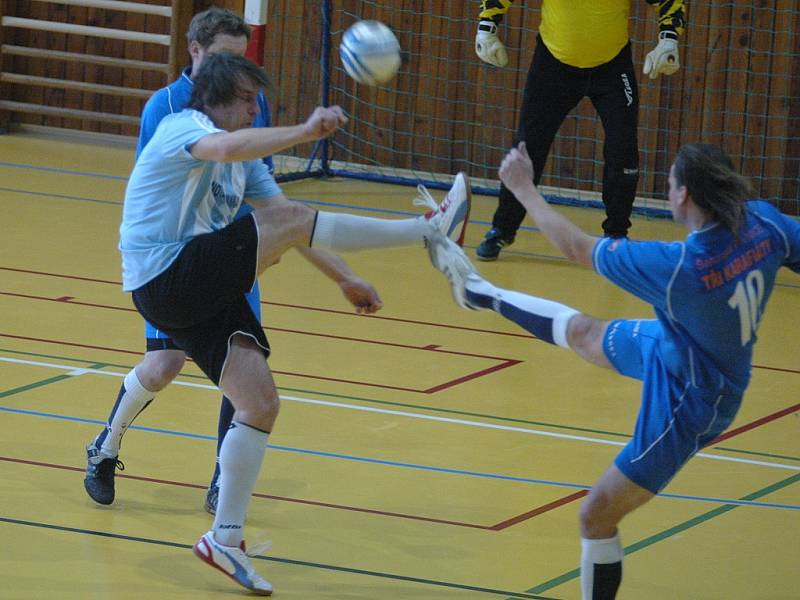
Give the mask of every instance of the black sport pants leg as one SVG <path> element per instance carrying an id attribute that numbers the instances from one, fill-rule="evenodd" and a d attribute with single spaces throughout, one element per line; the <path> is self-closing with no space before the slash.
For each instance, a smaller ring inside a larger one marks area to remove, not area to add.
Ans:
<path id="1" fill-rule="evenodd" d="M 538 185 L 555 135 L 566 117 L 588 91 L 588 80 L 583 69 L 574 68 L 560 62 L 553 56 L 539 36 L 527 77 L 520 114 L 519 126 L 514 141 L 514 145 L 524 140 L 533 164 L 534 183 Z M 505 186 L 501 185 L 498 207 L 493 218 L 493 227 L 500 230 L 504 239 L 513 238 L 525 217 L 525 209 Z"/>
<path id="2" fill-rule="evenodd" d="M 600 117 L 605 132 L 604 153 L 603 188 L 602 196 L 607 216 L 602 226 L 605 235 L 611 237 L 624 237 L 631 225 L 630 219 L 639 177 L 639 158 L 637 137 L 639 100 L 636 77 L 633 65 L 630 43 L 611 61 L 594 69 L 588 94 Z"/>

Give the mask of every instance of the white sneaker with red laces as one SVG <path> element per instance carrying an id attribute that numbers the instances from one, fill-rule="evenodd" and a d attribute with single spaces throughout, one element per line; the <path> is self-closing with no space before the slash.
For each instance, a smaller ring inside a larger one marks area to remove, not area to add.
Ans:
<path id="1" fill-rule="evenodd" d="M 414 205 L 422 205 L 432 209 L 423 216 L 434 229 L 439 231 L 460 246 L 463 245 L 471 204 L 471 189 L 469 180 L 465 173 L 459 172 L 456 176 L 451 188 L 441 204 L 437 204 L 435 200 L 423 185 L 418 186 L 418 196 L 414 201 Z"/>
<path id="2" fill-rule="evenodd" d="M 432 265 L 446 276 L 450 284 L 454 301 L 462 308 L 477 310 L 483 306 L 477 306 L 471 302 L 466 287 L 468 283 L 479 283 L 483 281 L 480 277 L 462 249 L 454 242 L 439 232 L 435 232 L 427 240 L 427 249 Z"/>
<path id="3" fill-rule="evenodd" d="M 267 543 L 255 546 L 249 551 L 245 551 L 244 541 L 239 547 L 225 546 L 215 541 L 213 531 L 209 531 L 200 538 L 193 548 L 194 554 L 208 564 L 220 570 L 241 585 L 257 594 L 267 596 L 272 595 L 273 587 L 271 583 L 264 579 L 256 572 L 251 563 L 249 557 L 257 555 L 269 548 L 271 544 Z"/>

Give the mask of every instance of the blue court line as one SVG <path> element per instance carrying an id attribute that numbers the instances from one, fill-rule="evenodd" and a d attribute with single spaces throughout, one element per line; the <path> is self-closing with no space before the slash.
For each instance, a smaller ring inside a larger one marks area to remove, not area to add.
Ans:
<path id="1" fill-rule="evenodd" d="M 72 170 L 60 168 L 40 166 L 25 164 L 5 162 L 0 161 L 0 167 L 5 167 L 32 170 L 80 176 L 85 177 L 108 179 L 125 181 L 129 180 L 127 176 L 122 176 L 82 171 Z"/>
<path id="2" fill-rule="evenodd" d="M 96 203 L 107 204 L 122 206 L 123 202 L 119 201 L 103 200 L 83 197 L 64 195 L 52 193 L 37 192 L 12 188 L 0 187 L 0 191 L 10 192 L 36 196 L 50 197 L 60 199 L 73 200 Z"/>
<path id="3" fill-rule="evenodd" d="M 268 444 L 268 448 L 277 451 L 394 467 L 440 473 L 529 484 L 535 484 L 574 489 L 589 490 L 593 486 L 574 483 L 465 470 L 379 459 L 278 445 Z M 701 496 L 661 493 L 658 497 L 682 500 L 687 500 L 744 506 L 793 510 L 800 510 L 800 505 L 750 501 Z M 5 407 L 0 406 L 0 412 L 18 414 L 105 426 L 105 421 L 17 408 Z M 135 425 L 131 425 L 129 429 L 174 436 L 212 441 L 216 443 L 217 436 Z"/>
<path id="4" fill-rule="evenodd" d="M 292 199 L 306 204 L 336 208 L 342 208 L 353 211 L 383 214 L 389 214 L 397 216 L 419 216 L 416 212 L 356 206 L 347 204 L 291 197 Z M 4 191 L 37 196 L 53 197 L 55 198 L 121 206 L 123 201 L 115 201 L 95 199 L 83 197 L 63 195 L 51 193 L 35 192 L 19 189 L 0 187 L 0 191 Z M 517 256 L 531 258 L 552 260 L 568 262 L 564 256 L 520 251 L 505 249 L 504 254 L 508 256 Z M 800 284 L 780 283 L 776 282 L 774 287 L 779 287 L 800 289 Z M 491 226 L 491 221 L 470 219 L 469 223 L 474 225 Z M 522 225 L 520 231 L 540 232 L 540 227 Z M 475 246 L 465 245 L 466 248 L 474 248 Z"/>
<path id="5" fill-rule="evenodd" d="M 369 576 L 460 590 L 479 592 L 497 595 L 501 595 L 511 598 L 522 598 L 536 600 L 559 600 L 553 597 L 537 595 L 527 592 L 515 592 L 470 585 L 367 570 L 286 558 L 257 555 L 254 559 L 297 566 L 308 567 L 338 572 Z M 12 525 L 18 525 L 107 538 L 144 543 L 181 549 L 191 549 L 191 545 L 163 540 L 133 536 L 80 528 L 71 527 L 4 517 L 0 517 L 0 522 Z"/>

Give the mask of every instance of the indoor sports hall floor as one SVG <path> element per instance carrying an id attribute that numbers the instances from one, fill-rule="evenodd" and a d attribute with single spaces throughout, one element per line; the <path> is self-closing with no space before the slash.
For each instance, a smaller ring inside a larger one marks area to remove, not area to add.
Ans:
<path id="1" fill-rule="evenodd" d="M 383 600 L 404 599 L 579 598 L 577 516 L 581 499 L 627 439 L 638 408 L 639 384 L 582 363 L 576 356 L 536 340 L 494 314 L 456 309 L 443 278 L 429 264 L 422 246 L 348 255 L 350 264 L 380 289 L 386 308 L 374 317 L 355 316 L 336 287 L 293 253 L 261 277 L 264 323 L 274 351 L 270 361 L 284 402 L 251 506 L 247 534 L 250 543 L 271 539 L 274 549 L 254 562 L 282 599 Z M 213 465 L 219 395 L 192 364 L 142 415 L 124 439 L 115 505 L 97 507 L 83 492 L 84 448 L 104 423 L 124 375 L 143 351 L 142 322 L 121 288 L 117 239 L 125 181 L 132 163 L 132 147 L 28 133 L 0 136 L 0 534 L 0 599 L 243 598 L 243 590 L 193 557 L 190 547 L 212 522 L 201 506 Z M 800 531 L 800 278 L 784 271 L 761 327 L 750 391 L 729 434 L 693 460 L 660 497 L 627 519 L 621 530 L 627 554 L 621 598 L 630 600 L 699 599 L 797 599 Z M 601 317 L 650 316 L 648 308 L 585 269 L 565 263 L 530 224 L 499 262 L 477 266 L 493 282 L 561 301 Z M 329 209 L 392 217 L 414 214 L 413 188 L 340 180 L 288 183 L 286 195 Z M 487 227 L 496 200 L 476 196 L 467 243 L 470 255 Z M 683 231 L 667 220 L 636 219 L 634 237 L 682 238 Z M 598 231 L 602 215 L 596 210 L 568 209 L 587 230 Z"/>

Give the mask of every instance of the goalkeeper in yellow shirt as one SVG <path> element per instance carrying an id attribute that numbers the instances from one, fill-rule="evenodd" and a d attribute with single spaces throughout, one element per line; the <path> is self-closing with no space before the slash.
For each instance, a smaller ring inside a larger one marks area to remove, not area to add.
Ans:
<path id="1" fill-rule="evenodd" d="M 569 112 L 586 96 L 590 99 L 599 115 L 605 131 L 602 199 L 606 210 L 606 218 L 602 224 L 604 236 L 617 238 L 627 236 L 639 175 L 637 132 L 638 122 L 638 92 L 628 32 L 630 0 L 542 0 L 540 26 L 535 50 L 528 73 L 514 146 L 525 140 L 533 164 L 534 182 L 538 185 L 555 135 Z M 674 73 L 679 69 L 678 35 L 684 31 L 685 0 L 646 0 L 650 4 L 657 6 L 660 33 L 657 45 L 646 57 L 643 72 L 652 79 Z M 512 243 L 525 215 L 525 209 L 505 186 L 501 186 L 499 204 L 493 218 L 492 227 L 476 250 L 477 257 L 482 260 L 496 260 L 503 247 Z M 500 68 L 508 62 L 506 50 L 498 35 L 497 27 L 514 0 L 483 0 L 475 45 L 478 58 Z"/>

